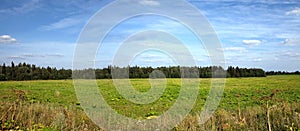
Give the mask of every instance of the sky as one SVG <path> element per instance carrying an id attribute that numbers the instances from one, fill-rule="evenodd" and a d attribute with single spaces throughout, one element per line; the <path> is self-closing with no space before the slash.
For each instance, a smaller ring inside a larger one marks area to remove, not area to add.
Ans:
<path id="1" fill-rule="evenodd" d="M 219 38 L 222 48 L 217 50 L 224 51 L 224 62 L 226 66 L 236 66 L 250 68 L 261 68 L 268 71 L 270 70 L 293 71 L 300 70 L 300 0 L 235 0 L 186 0 L 193 6 L 200 11 L 210 24 Z M 0 63 L 5 63 L 9 66 L 12 60 L 15 63 L 24 62 L 41 66 L 48 66 L 60 68 L 72 68 L 74 55 L 78 40 L 84 27 L 98 11 L 106 7 L 112 1 L 106 0 L 8 0 L 1 0 L 0 9 Z M 101 68 L 111 64 L 119 48 L 122 44 L 127 42 L 128 38 L 139 31 L 152 30 L 164 31 L 181 40 L 189 50 L 198 66 L 207 66 L 211 65 L 210 58 L 203 43 L 196 38 L 193 32 L 177 21 L 165 17 L 154 15 L 141 15 L 123 21 L 114 27 L 107 35 L 97 50 L 97 55 L 91 61 L 95 62 L 96 66 Z M 178 62 L 168 54 L 162 51 L 152 50 L 148 50 L 140 53 L 131 59 L 129 65 L 150 66 L 155 66 L 178 65 Z M 156 0 L 138 0 L 140 1 L 133 1 L 137 4 L 160 7 L 162 1 Z M 111 14 L 125 13 L 130 10 L 113 10 Z M 179 6 L 170 10 L 170 12 L 177 10 L 185 11 Z M 174 51 L 180 50 L 174 46 Z M 188 11 L 187 15 L 193 16 Z M 170 1 L 171 4 L 177 1 Z M 156 39 L 162 39 L 157 36 Z M 148 45 L 152 43 L 148 41 Z M 166 44 L 162 42 L 161 45 Z"/>

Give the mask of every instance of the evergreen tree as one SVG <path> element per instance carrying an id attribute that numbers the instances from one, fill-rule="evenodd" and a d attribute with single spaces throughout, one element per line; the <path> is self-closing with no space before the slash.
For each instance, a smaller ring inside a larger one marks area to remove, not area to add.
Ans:
<path id="1" fill-rule="evenodd" d="M 2 67 L 1 73 L 5 75 L 6 75 L 6 66 L 4 62 L 2 66 L 1 69 Z"/>

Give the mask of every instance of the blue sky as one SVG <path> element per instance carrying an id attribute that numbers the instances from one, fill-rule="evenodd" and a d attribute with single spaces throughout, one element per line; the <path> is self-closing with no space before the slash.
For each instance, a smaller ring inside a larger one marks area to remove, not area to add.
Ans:
<path id="1" fill-rule="evenodd" d="M 259 0 L 255 1 L 249 0 L 187 0 L 194 6 L 200 10 L 203 15 L 207 18 L 217 34 L 222 44 L 224 52 L 226 65 L 245 67 L 258 67 L 267 70 L 279 70 L 292 71 L 299 70 L 300 58 L 300 1 L 296 0 Z M 46 66 L 72 68 L 72 63 L 76 42 L 82 29 L 91 17 L 100 9 L 110 2 L 106 0 L 48 0 L 1 0 L 0 9 L 0 63 L 21 62 L 25 62 L 35 64 L 41 66 Z M 166 30 L 173 33 L 176 36 L 185 39 L 185 43 L 190 50 L 194 57 L 197 65 L 202 66 L 210 65 L 209 56 L 201 45 L 185 27 L 176 22 L 166 18 L 157 16 L 140 16 L 124 21 L 112 30 L 108 35 L 107 39 L 103 41 L 103 45 L 98 50 L 98 54 L 95 60 L 97 67 L 103 67 L 111 63 L 116 50 L 124 39 L 126 35 L 132 34 L 139 30 Z M 137 56 L 131 63 L 131 65 L 151 66 L 172 65 L 177 65 L 168 55 L 155 51 L 147 51 Z M 153 6 L 160 6 L 160 1 L 150 0 L 140 0 L 137 4 L 147 4 Z M 121 12 L 116 9 L 114 13 Z"/>

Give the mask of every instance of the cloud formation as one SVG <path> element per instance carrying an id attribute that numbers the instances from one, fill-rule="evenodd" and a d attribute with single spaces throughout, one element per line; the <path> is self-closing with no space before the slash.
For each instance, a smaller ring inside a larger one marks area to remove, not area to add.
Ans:
<path id="1" fill-rule="evenodd" d="M 141 0 L 139 3 L 143 5 L 154 6 L 158 6 L 161 4 L 157 1 L 151 0 Z"/>
<path id="2" fill-rule="evenodd" d="M 255 62 L 259 62 L 263 60 L 260 58 L 254 58 L 253 61 Z"/>
<path id="3" fill-rule="evenodd" d="M 19 57 L 27 58 L 40 57 L 46 57 L 44 55 L 40 55 L 29 53 L 25 53 Z"/>
<path id="4" fill-rule="evenodd" d="M 43 58 L 43 60 L 46 56 L 47 58 L 52 57 L 64 57 L 64 55 L 59 53 L 47 54 L 37 54 L 29 53 L 25 53 L 21 55 L 14 55 L 6 57 L 6 58 L 10 60 L 13 59 L 11 60 L 19 59 L 23 60 L 31 58 Z"/>
<path id="5" fill-rule="evenodd" d="M 300 16 L 300 7 L 299 9 L 298 7 L 290 11 L 286 12 L 286 15 L 295 15 Z"/>
<path id="6" fill-rule="evenodd" d="M 31 11 L 32 11 L 38 7 L 39 7 L 39 2 L 41 1 L 37 0 L 31 0 L 31 1 L 22 5 L 22 6 L 9 8 L 5 9 L 1 9 L 0 12 L 0 13 L 13 14 L 27 13 Z"/>
<path id="7" fill-rule="evenodd" d="M 243 47 L 227 47 L 222 50 L 227 51 L 234 51 L 243 52 L 247 52 L 247 50 Z"/>
<path id="8" fill-rule="evenodd" d="M 62 29 L 76 26 L 84 22 L 83 21 L 83 20 L 79 18 L 75 17 L 71 17 L 69 18 L 65 18 L 53 23 L 49 25 L 46 25 L 39 28 L 42 30 L 47 30 L 45 31 L 53 30 Z"/>
<path id="9" fill-rule="evenodd" d="M 56 54 L 47 54 L 47 56 L 56 57 L 64 57 L 64 54 L 58 53 L 54 53 Z"/>
<path id="10" fill-rule="evenodd" d="M 25 58 L 21 56 L 10 56 L 5 58 L 8 58 L 6 59 L 13 60 L 24 60 Z"/>
<path id="11" fill-rule="evenodd" d="M 299 39 L 286 39 L 281 43 L 284 45 L 289 46 L 293 46 L 297 45 L 298 42 L 299 44 Z"/>
<path id="12" fill-rule="evenodd" d="M 260 40 L 243 40 L 243 42 L 242 40 L 243 44 L 248 45 L 258 45 L 262 43 Z"/>
<path id="13" fill-rule="evenodd" d="M 288 51 L 283 54 L 281 55 L 283 56 L 295 58 L 300 58 L 300 53 L 293 52 L 289 51 Z"/>
<path id="14" fill-rule="evenodd" d="M 17 40 L 9 35 L 4 35 L 0 36 L 0 43 L 5 44 L 13 44 L 17 43 Z"/>

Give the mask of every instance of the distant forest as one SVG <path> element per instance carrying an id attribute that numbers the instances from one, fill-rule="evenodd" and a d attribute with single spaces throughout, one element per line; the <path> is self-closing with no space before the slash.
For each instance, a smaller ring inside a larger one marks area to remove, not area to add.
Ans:
<path id="1" fill-rule="evenodd" d="M 65 68 L 58 69 L 54 67 L 39 67 L 33 64 L 21 63 L 15 65 L 14 62 L 11 62 L 11 67 L 4 64 L 0 66 L 0 81 L 13 80 L 51 80 L 68 79 L 72 79 L 72 69 L 63 69 Z M 207 78 L 212 78 L 212 72 L 217 71 L 225 71 L 222 67 L 215 66 L 205 67 L 182 67 L 178 66 L 160 67 L 152 68 L 154 67 L 144 67 L 134 66 L 129 68 L 129 78 L 148 78 L 150 73 L 155 70 L 161 70 L 167 78 L 181 78 L 180 68 L 185 69 L 195 69 L 195 68 L 199 71 L 198 74 L 199 76 L 194 77 Z M 273 75 L 296 74 L 300 74 L 299 72 L 283 72 L 279 71 L 275 72 L 276 71 L 265 72 L 264 70 L 256 68 L 251 68 L 249 69 L 229 66 L 226 70 L 227 74 L 227 78 L 234 77 L 232 78 L 239 77 L 264 77 L 267 75 Z M 112 75 L 111 74 L 111 69 L 114 68 L 119 68 L 121 67 L 110 66 L 100 69 L 92 69 L 76 70 L 75 72 L 83 78 L 87 78 L 86 72 L 94 71 L 97 79 L 111 79 Z"/>

